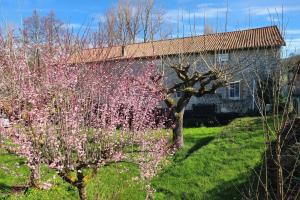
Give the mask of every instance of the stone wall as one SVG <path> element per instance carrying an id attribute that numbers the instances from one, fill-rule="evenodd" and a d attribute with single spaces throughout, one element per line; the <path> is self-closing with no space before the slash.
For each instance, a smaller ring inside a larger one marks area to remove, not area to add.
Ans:
<path id="1" fill-rule="evenodd" d="M 221 113 L 232 112 L 241 114 L 246 113 L 256 108 L 253 96 L 253 90 L 256 86 L 255 80 L 258 72 L 260 78 L 272 71 L 280 61 L 280 48 L 269 48 L 267 49 L 237 50 L 225 52 L 229 54 L 229 59 L 227 66 L 233 67 L 232 71 L 233 75 L 231 82 L 240 81 L 240 98 L 234 100 L 229 98 L 229 88 L 227 87 L 217 89 L 216 94 L 208 95 L 201 97 L 192 97 L 186 109 L 192 111 L 193 105 L 202 104 L 210 105 L 212 104 L 216 105 L 216 112 Z M 177 59 L 183 58 L 194 64 L 191 68 L 191 72 L 196 70 L 200 72 L 206 72 L 210 66 L 217 62 L 218 58 L 218 53 L 207 53 L 202 55 L 198 54 L 175 56 L 171 56 L 168 58 L 152 59 L 156 64 L 163 75 L 164 80 L 164 84 L 168 87 L 172 86 L 180 81 L 173 69 L 169 67 L 170 62 L 181 62 Z M 137 69 L 150 59 L 138 59 L 140 60 L 135 60 L 133 66 Z M 128 65 L 127 60 L 117 62 L 118 65 Z M 180 98 L 175 94 L 174 96 L 177 101 Z M 162 107 L 167 106 L 162 103 Z M 195 88 L 200 87 L 196 85 Z"/>
<path id="2" fill-rule="evenodd" d="M 295 86 L 294 95 L 296 96 L 300 96 L 300 71 L 299 71 L 296 78 L 294 85 Z"/>
<path id="3" fill-rule="evenodd" d="M 279 62 L 280 58 L 279 53 L 281 49 L 278 48 L 274 49 L 266 49 L 244 50 L 237 50 L 229 52 L 229 60 L 227 65 L 233 68 L 232 71 L 234 74 L 231 82 L 240 81 L 240 98 L 234 100 L 229 98 L 229 87 L 219 88 L 216 92 L 216 94 L 208 95 L 201 97 L 192 97 L 187 107 L 187 110 L 191 110 L 193 106 L 199 104 L 216 105 L 216 112 L 225 112 L 246 113 L 256 108 L 255 104 L 255 100 L 253 97 L 253 91 L 256 87 L 255 79 L 258 74 L 261 77 L 267 74 L 275 68 Z M 190 55 L 189 58 L 191 63 L 197 62 L 192 68 L 192 70 L 197 70 L 201 72 L 207 71 L 208 69 L 207 63 L 211 65 L 217 62 L 217 54 L 211 53 L 212 54 L 200 55 Z M 173 70 L 168 65 L 170 62 L 169 57 L 168 60 L 158 60 L 157 63 L 160 67 L 160 71 L 164 73 L 164 83 L 169 87 L 180 81 Z M 175 56 L 171 58 L 175 62 L 179 58 Z"/>

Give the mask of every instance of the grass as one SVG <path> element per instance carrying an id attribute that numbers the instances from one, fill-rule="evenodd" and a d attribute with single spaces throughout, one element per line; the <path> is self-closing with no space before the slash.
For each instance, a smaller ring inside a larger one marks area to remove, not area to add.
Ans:
<path id="1" fill-rule="evenodd" d="M 244 118 L 236 120 L 226 127 L 203 128 L 186 128 L 184 131 L 185 143 L 185 147 L 168 159 L 170 163 L 152 180 L 152 185 L 156 190 L 155 199 L 240 199 L 243 191 L 254 167 L 259 164 L 261 155 L 263 151 L 263 137 L 259 120 L 254 118 Z M 0 199 L 78 199 L 78 197 L 76 189 L 65 183 L 50 170 L 46 168 L 42 169 L 44 181 L 51 182 L 54 186 L 49 190 L 42 190 L 30 189 L 24 192 L 20 186 L 25 185 L 29 172 L 23 160 L 0 150 Z M 145 191 L 144 184 L 137 179 L 139 172 L 137 168 L 129 164 L 124 163 L 106 167 L 101 169 L 95 178 L 90 181 L 87 188 L 89 199 L 145 199 Z"/>
<path id="2" fill-rule="evenodd" d="M 262 132 L 257 125 L 259 123 L 258 120 L 247 118 L 236 120 L 228 126 L 223 128 L 210 128 L 188 129 L 185 132 L 185 148 L 176 154 L 173 159 L 173 164 L 167 168 L 152 181 L 157 191 L 156 195 L 157 199 L 241 199 L 244 185 L 247 181 L 251 174 L 251 170 L 259 163 L 261 154 L 263 151 L 263 141 Z"/>

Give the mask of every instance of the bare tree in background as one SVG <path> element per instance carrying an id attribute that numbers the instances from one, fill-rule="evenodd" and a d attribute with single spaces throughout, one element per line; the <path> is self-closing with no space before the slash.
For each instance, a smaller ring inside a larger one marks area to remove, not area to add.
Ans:
<path id="1" fill-rule="evenodd" d="M 48 50 L 51 54 L 53 52 L 53 48 L 59 46 L 60 38 L 66 33 L 66 29 L 63 28 L 64 23 L 58 19 L 53 11 L 50 12 L 50 13 L 43 18 L 43 23 L 45 35 L 45 43 L 47 43 Z"/>
<path id="2" fill-rule="evenodd" d="M 171 109 L 175 122 L 173 130 L 173 141 L 174 145 L 180 148 L 184 146 L 183 129 L 183 121 L 186 108 L 192 97 L 202 97 L 207 94 L 214 94 L 217 89 L 227 86 L 237 72 L 237 68 L 227 63 L 220 63 L 216 56 L 220 53 L 224 53 L 225 52 L 218 51 L 210 52 L 197 50 L 196 52 L 186 47 L 193 46 L 195 42 L 194 38 L 196 35 L 196 22 L 194 18 L 193 25 L 189 19 L 190 32 L 191 38 L 182 38 L 182 43 L 174 44 L 170 44 L 170 46 L 177 46 L 180 53 L 176 56 L 166 56 L 162 57 L 163 69 L 163 74 L 167 79 L 169 75 L 168 73 L 175 75 L 177 81 L 166 84 L 166 89 L 167 97 L 165 101 L 166 105 Z M 204 38 L 203 49 L 206 49 L 206 39 L 205 35 L 214 33 L 213 28 L 207 24 L 204 15 Z M 182 17 L 183 30 L 179 30 L 179 21 L 177 33 L 181 31 L 184 33 L 184 22 Z M 179 100 L 175 97 L 179 95 Z M 226 41 L 222 41 L 224 44 Z"/>
<path id="3" fill-rule="evenodd" d="M 156 34 L 157 34 L 161 31 L 161 27 L 163 23 L 163 21 L 164 11 L 160 10 L 155 10 L 154 7 L 154 0 L 144 0 L 142 1 L 141 2 L 141 12 L 140 17 L 141 23 L 141 27 L 143 34 L 143 42 L 152 41 L 153 41 Z M 163 38 L 160 34 L 159 38 L 161 39 Z"/>
<path id="4" fill-rule="evenodd" d="M 300 136 L 300 121 L 295 114 L 295 107 L 293 107 L 293 96 L 297 88 L 299 88 L 299 81 L 300 60 L 297 56 L 283 59 L 281 49 L 273 47 L 264 50 L 264 56 L 255 55 L 255 51 L 259 52 L 259 49 L 250 51 L 254 52 L 254 57 L 252 59 L 252 67 L 242 71 L 243 79 L 247 85 L 253 96 L 255 106 L 260 116 L 263 127 L 264 141 L 265 145 L 262 157 L 262 163 L 259 168 L 254 170 L 256 178 L 252 188 L 251 199 L 275 199 L 280 200 L 299 199 L 300 195 L 300 161 L 300 148 L 299 144 Z M 281 11 L 276 10 L 275 17 L 270 15 L 270 19 L 272 19 L 272 25 L 278 24 L 281 34 L 285 37 L 285 27 L 283 15 L 283 6 Z M 261 59 L 268 56 L 272 58 L 264 61 L 267 67 L 262 69 L 262 64 Z M 242 69 L 241 60 L 237 59 L 237 63 Z"/>
<path id="5" fill-rule="evenodd" d="M 38 12 L 37 10 L 33 11 L 32 15 L 27 18 L 23 20 L 23 25 L 24 29 L 23 31 L 24 39 L 26 43 L 40 44 L 43 42 L 44 34 L 45 36 L 42 23 L 42 18 Z"/>
<path id="6" fill-rule="evenodd" d="M 205 24 L 204 29 L 204 35 L 213 34 L 216 32 L 214 30 L 213 27 L 208 24 Z"/>
<path id="7" fill-rule="evenodd" d="M 103 30 L 106 34 L 107 41 L 109 46 L 116 45 L 124 45 L 134 43 L 140 38 L 145 42 L 153 40 L 156 34 L 158 34 L 161 30 L 162 23 L 163 19 L 163 11 L 159 10 L 155 8 L 154 0 L 144 0 L 140 1 L 124 0 L 119 0 L 117 5 L 106 12 L 103 20 L 104 22 L 99 24 L 102 28 L 98 31 L 100 35 Z"/>
<path id="8" fill-rule="evenodd" d="M 135 9 L 133 8 L 128 0 L 119 0 L 117 6 L 110 9 L 105 13 L 105 20 L 103 30 L 103 31 L 108 33 L 106 35 L 108 43 L 109 46 L 116 45 L 125 45 L 131 43 L 133 43 L 136 39 L 137 35 L 139 32 L 139 18 L 140 8 L 138 7 Z"/>
<path id="9" fill-rule="evenodd" d="M 300 168 L 300 150 L 298 142 L 300 138 L 299 134 L 300 126 L 300 122 L 293 113 L 292 100 L 297 78 L 299 76 L 300 62 L 299 60 L 295 62 L 289 62 L 278 59 L 278 61 L 272 70 L 262 73 L 256 69 L 254 71 L 257 88 L 253 93 L 255 95 L 256 105 L 261 116 L 263 126 L 265 143 L 265 153 L 263 157 L 263 164 L 258 172 L 256 172 L 258 179 L 258 188 L 255 195 L 257 199 L 277 199 L 281 200 L 288 199 L 298 199 L 300 194 L 299 172 Z M 279 56 L 278 52 L 275 53 Z"/>
<path id="10" fill-rule="evenodd" d="M 167 97 L 165 101 L 166 105 L 172 110 L 175 120 L 175 126 L 173 129 L 173 141 L 175 145 L 180 148 L 184 146 L 183 133 L 183 119 L 185 110 L 190 100 L 194 96 L 201 97 L 207 94 L 213 94 L 219 88 L 226 86 L 231 79 L 234 73 L 234 67 L 227 66 L 225 65 L 221 65 L 214 60 L 210 60 L 207 53 L 203 52 L 197 53 L 184 53 L 180 54 L 178 58 L 166 57 L 162 58 L 165 64 L 166 68 L 169 67 L 171 71 L 175 72 L 178 81 L 170 85 L 166 84 L 167 86 Z M 180 96 L 178 100 L 174 99 L 179 92 Z"/>
<path id="11" fill-rule="evenodd" d="M 41 51 L 46 51 L 52 55 L 54 55 L 54 50 L 60 46 L 61 39 L 66 32 L 63 27 L 63 22 L 58 19 L 53 11 L 45 16 L 41 16 L 35 9 L 32 14 L 32 15 L 24 19 L 23 22 L 22 36 L 23 44 L 27 46 L 28 54 L 32 63 L 35 67 L 39 68 L 40 64 L 40 59 L 39 59 Z"/>
<path id="12" fill-rule="evenodd" d="M 52 11 L 48 14 L 45 16 L 41 16 L 37 10 L 33 11 L 32 15 L 28 17 L 23 20 L 23 36 L 24 42 L 29 44 L 33 46 L 36 45 L 48 45 L 52 47 L 55 47 L 55 43 L 57 45 L 59 38 L 63 33 L 63 22 L 58 19 L 53 11 Z"/>
<path id="13" fill-rule="evenodd" d="M 203 33 L 205 35 L 206 35 L 215 33 L 214 29 L 207 21 L 206 16 L 204 16 L 204 23 L 203 30 L 204 28 Z"/>

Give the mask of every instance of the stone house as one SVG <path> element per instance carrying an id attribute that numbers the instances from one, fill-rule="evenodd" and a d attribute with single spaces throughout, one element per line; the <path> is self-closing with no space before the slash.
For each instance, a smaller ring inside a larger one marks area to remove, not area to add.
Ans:
<path id="1" fill-rule="evenodd" d="M 117 46 L 104 48 L 86 49 L 78 55 L 71 57 L 70 62 L 75 63 L 82 62 L 87 63 L 104 62 L 112 62 L 116 64 L 123 64 L 127 62 L 134 62 L 138 65 L 150 60 L 155 62 L 164 76 L 166 86 L 169 86 L 180 81 L 173 70 L 170 67 L 170 61 L 178 61 L 185 59 L 189 62 L 193 63 L 195 70 L 204 71 L 211 65 L 225 66 L 235 72 L 228 86 L 217 90 L 215 94 L 212 94 L 201 97 L 192 97 L 186 109 L 190 110 L 194 109 L 198 106 L 210 106 L 214 112 L 221 113 L 236 113 L 243 114 L 256 109 L 255 98 L 253 92 L 256 88 L 256 83 L 255 78 L 257 74 L 266 74 L 280 62 L 280 57 L 281 47 L 286 44 L 277 26 L 264 27 L 238 31 L 219 33 L 174 39 L 163 40 L 144 43 L 131 44 L 124 46 Z M 175 96 L 178 100 L 181 94 L 180 90 Z"/>
<path id="2" fill-rule="evenodd" d="M 300 73 L 299 68 L 296 76 L 296 79 L 294 84 L 293 99 L 293 103 L 294 109 L 296 113 L 297 117 L 300 117 Z"/>
<path id="3" fill-rule="evenodd" d="M 297 88 L 296 88 L 294 93 L 293 95 L 295 110 L 297 114 L 298 117 L 300 117 L 300 73 L 298 73 L 297 80 L 296 85 L 297 83 Z"/>
<path id="4" fill-rule="evenodd" d="M 297 117 L 300 117 L 300 55 L 293 55 L 291 56 L 283 59 L 282 62 L 283 67 L 284 67 L 289 70 L 288 73 L 288 83 L 287 88 L 284 95 L 287 96 L 288 96 L 288 89 L 290 89 L 291 85 L 292 84 L 293 84 L 291 90 L 292 88 L 292 105 L 291 107 L 294 111 Z M 295 78 L 294 82 L 293 83 L 293 78 Z"/>

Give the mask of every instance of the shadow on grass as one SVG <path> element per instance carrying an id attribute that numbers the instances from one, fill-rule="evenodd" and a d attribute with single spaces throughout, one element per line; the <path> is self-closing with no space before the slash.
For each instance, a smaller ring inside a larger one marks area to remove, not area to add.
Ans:
<path id="1" fill-rule="evenodd" d="M 10 186 L 6 184 L 2 183 L 0 183 L 0 192 L 3 193 L 13 193 L 26 192 L 28 190 L 28 186 L 20 186 L 22 185 L 16 186 Z"/>
<path id="2" fill-rule="evenodd" d="M 187 159 L 194 153 L 210 143 L 215 137 L 211 136 L 207 136 L 209 137 L 206 137 L 198 139 L 192 137 L 190 138 L 186 138 L 186 143 L 194 143 L 194 145 L 190 148 L 177 153 L 174 158 L 175 163 L 178 163 L 183 161 Z"/>
<path id="3" fill-rule="evenodd" d="M 226 181 L 222 181 L 212 189 L 204 192 L 205 193 L 198 193 L 194 191 L 201 190 L 201 188 L 199 185 L 198 189 L 191 185 L 191 189 L 189 190 L 179 192 L 175 192 L 166 188 L 161 187 L 157 187 L 156 190 L 159 193 L 163 193 L 162 197 L 166 199 L 180 199 L 187 200 L 200 199 L 207 200 L 205 199 L 212 200 L 233 200 L 246 199 L 250 199 L 249 196 L 248 191 L 249 193 L 250 182 L 249 182 L 242 177 L 239 177 L 234 179 Z"/>
<path id="4" fill-rule="evenodd" d="M 211 136 L 203 138 L 202 138 L 197 141 L 193 147 L 188 150 L 184 158 L 182 159 L 184 160 L 188 158 L 190 156 L 196 151 L 209 144 L 215 137 Z"/>
<path id="5" fill-rule="evenodd" d="M 247 193 L 249 188 L 249 184 L 248 180 L 245 180 L 244 177 L 238 177 L 238 178 L 231 180 L 222 182 L 212 189 L 208 191 L 204 194 L 204 199 L 224 200 L 244 199 L 248 198 L 247 197 Z"/>

